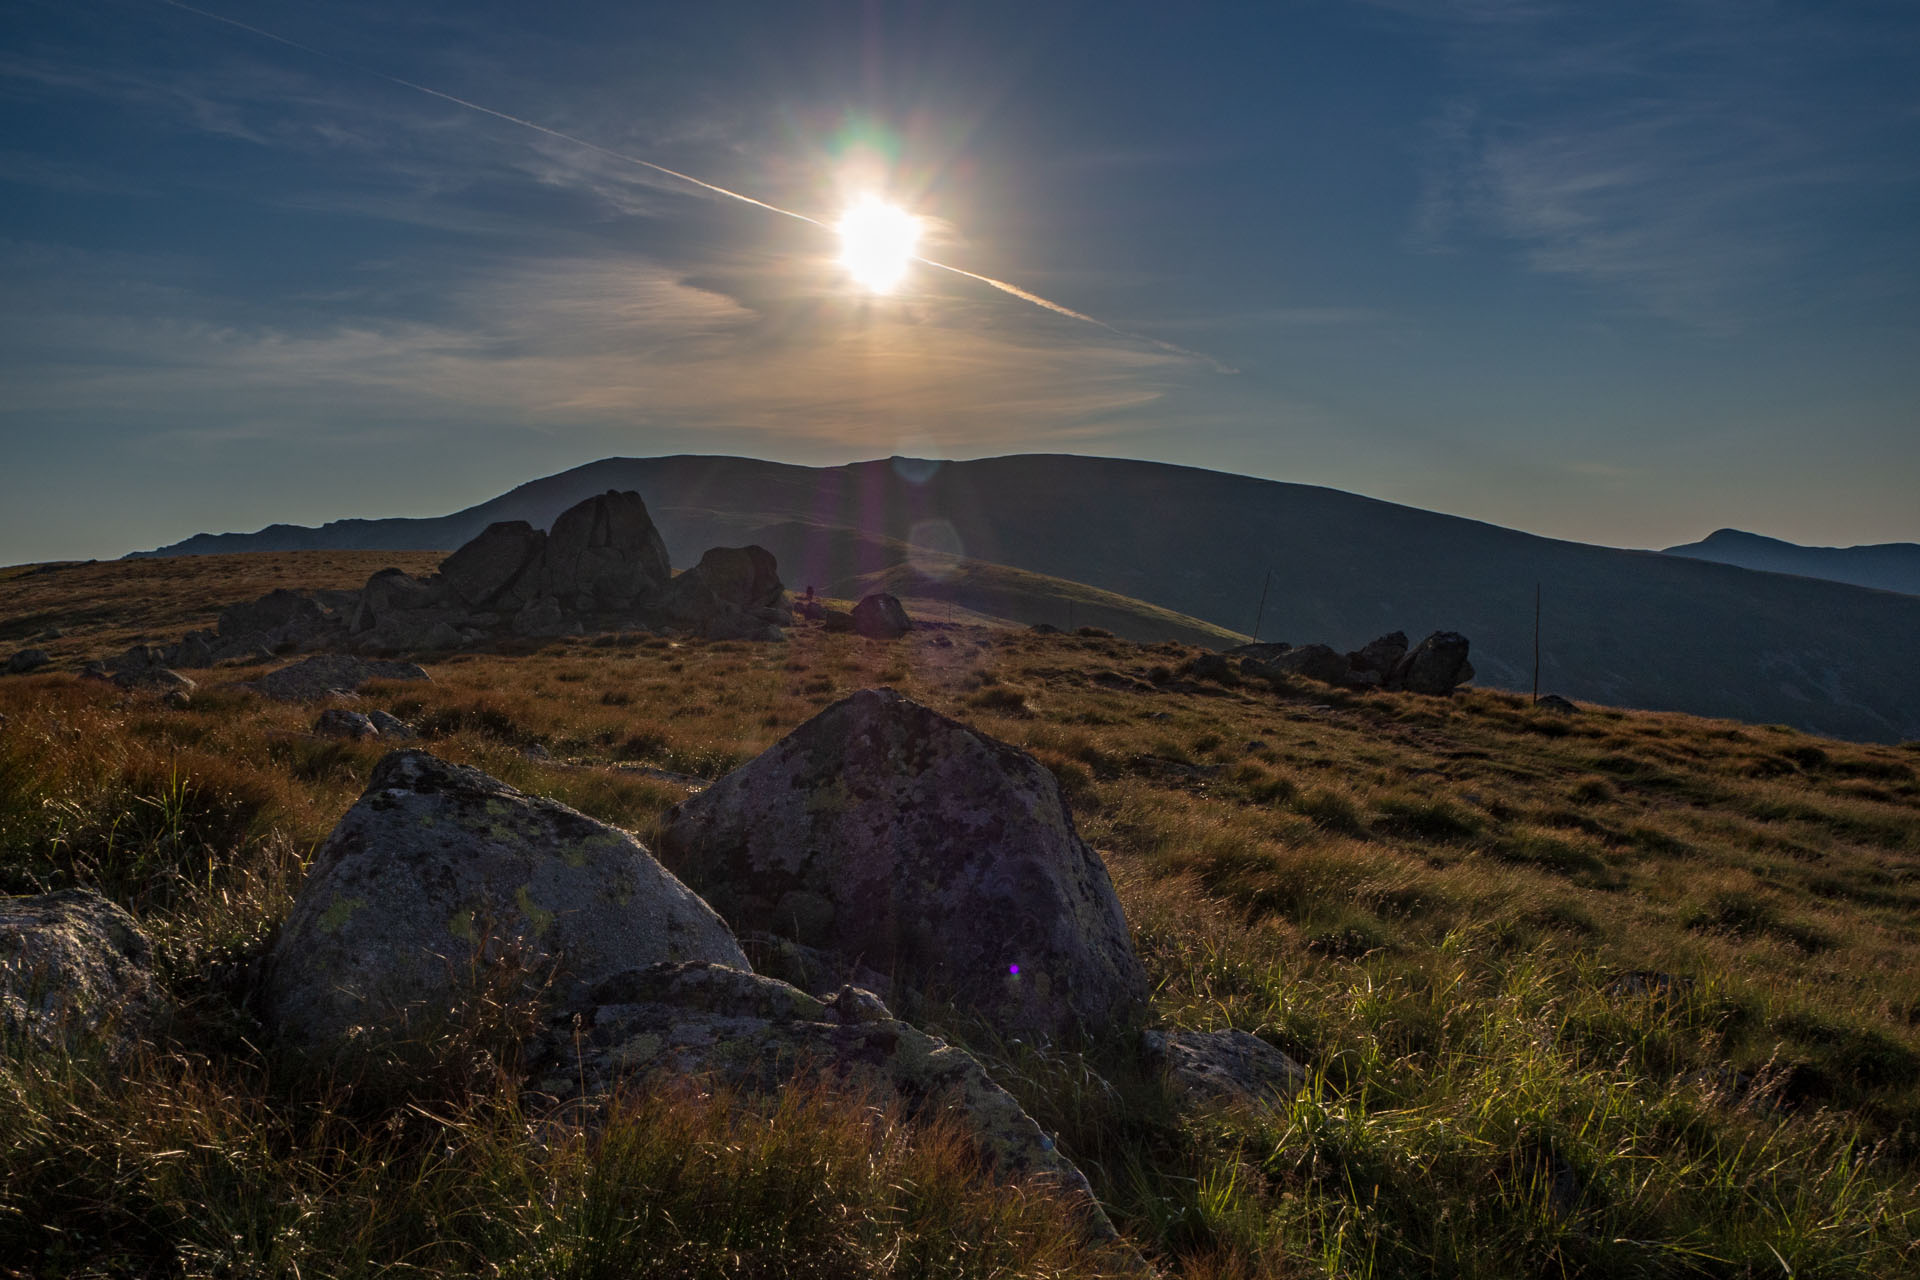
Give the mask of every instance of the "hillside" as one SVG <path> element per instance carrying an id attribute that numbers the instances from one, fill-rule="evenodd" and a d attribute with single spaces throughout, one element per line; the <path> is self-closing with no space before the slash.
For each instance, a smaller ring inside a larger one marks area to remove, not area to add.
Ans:
<path id="1" fill-rule="evenodd" d="M 1056 455 L 1031 455 L 946 464 L 901 459 L 815 469 L 737 458 L 610 459 L 530 482 L 479 506 L 432 520 L 341 521 L 324 527 L 189 539 L 158 554 L 311 546 L 454 547 L 493 520 L 524 519 L 543 526 L 568 505 L 607 488 L 638 489 L 676 554 L 718 543 L 777 542 L 783 575 L 794 585 L 886 569 L 915 536 L 937 548 L 1130 597 L 1236 632 L 1252 630 L 1267 574 L 1272 573 L 1263 637 L 1355 648 L 1384 631 L 1454 629 L 1470 635 L 1482 684 L 1515 689 L 1531 687 L 1534 584 L 1543 586 L 1542 687 L 1579 699 L 1792 725 L 1864 741 L 1920 738 L 1920 672 L 1888 659 L 1920 631 L 1920 599 L 1679 557 L 1568 543 L 1326 489 L 1152 463 Z"/>
<path id="2" fill-rule="evenodd" d="M 1443 698 L 1185 678 L 1192 647 L 964 626 L 931 628 L 889 645 L 800 626 L 783 645 L 609 637 L 556 641 L 529 655 L 464 654 L 430 665 L 431 682 L 369 686 L 357 705 L 409 719 L 427 749 L 634 831 L 854 689 L 886 685 L 1032 753 L 1054 774 L 1115 881 L 1162 1027 L 1239 1028 L 1287 1051 L 1311 1070 L 1307 1088 L 1273 1109 L 1192 1110 L 1118 1048 L 971 1043 L 1087 1175 L 1127 1241 L 1182 1280 L 1549 1275 L 1913 1275 L 1920 1236 L 1920 962 L 1920 754 L 1780 729 L 1591 706 L 1560 716 L 1489 690 Z M 633 1099 L 621 1141 L 590 1145 L 513 1093 L 511 1022 L 486 1022 L 439 1047 L 436 1067 L 355 1091 L 289 1069 L 263 1044 L 247 993 L 315 847 L 363 788 L 384 746 L 315 736 L 316 707 L 266 702 L 228 686 L 256 670 L 216 671 L 179 707 L 58 672 L 0 679 L 0 890 L 96 886 L 139 916 L 184 1016 L 149 1053 L 109 1075 L 72 1062 L 0 1057 L 0 1271 L 24 1275 L 498 1273 L 821 1276 L 1109 1274 L 1043 1185 L 982 1185 L 965 1140 L 845 1100 L 794 1090 L 775 1105 L 693 1091 Z M 271 583 L 268 556 L 118 564 L 142 597 L 93 623 L 124 635 L 175 628 L 186 591 L 224 596 L 212 565 L 250 573 L 243 596 Z"/>
<path id="3" fill-rule="evenodd" d="M 1732 529 L 1719 530 L 1700 542 L 1667 548 L 1664 554 L 1717 562 L 1763 571 L 1813 577 L 1880 590 L 1920 595 L 1920 544 L 1896 543 L 1855 546 L 1847 548 L 1806 546 Z"/>

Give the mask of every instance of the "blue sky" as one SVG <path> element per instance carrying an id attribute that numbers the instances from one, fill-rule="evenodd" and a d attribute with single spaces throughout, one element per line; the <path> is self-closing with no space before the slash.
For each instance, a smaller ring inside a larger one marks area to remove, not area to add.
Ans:
<path id="1" fill-rule="evenodd" d="M 454 510 L 531 478 L 603 456 L 718 451 L 822 464 L 899 453 L 959 457 L 1050 450 L 1143 457 L 1321 484 L 1563 537 L 1640 547 L 1688 541 L 1724 524 L 1820 544 L 1920 539 L 1920 9 L 1908 3 L 1406 1 L 1191 5 L 1140 3 L 292 4 L 206 5 L 330 56 L 319 56 L 154 0 L 13 0 L 0 50 L 0 563 L 117 554 L 203 531 Z M 397 77 L 832 223 L 848 197 L 876 185 L 927 220 L 926 255 L 1015 285 L 1123 330 L 1118 334 L 925 266 L 884 298 L 850 284 L 830 233 L 382 78 Z"/>

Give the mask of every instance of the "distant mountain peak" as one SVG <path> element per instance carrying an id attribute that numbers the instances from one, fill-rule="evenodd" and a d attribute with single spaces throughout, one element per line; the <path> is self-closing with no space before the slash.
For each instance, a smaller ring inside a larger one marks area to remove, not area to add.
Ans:
<path id="1" fill-rule="evenodd" d="M 1905 594 L 1920 594 L 1920 543 L 1889 543 L 1842 547 L 1809 546 L 1736 529 L 1722 527 L 1698 542 L 1667 548 L 1663 554 L 1727 564 L 1758 571 L 1799 575 Z"/>

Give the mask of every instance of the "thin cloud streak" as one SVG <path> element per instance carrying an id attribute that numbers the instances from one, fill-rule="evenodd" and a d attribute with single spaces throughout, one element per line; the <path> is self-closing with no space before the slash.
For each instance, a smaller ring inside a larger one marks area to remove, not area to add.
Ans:
<path id="1" fill-rule="evenodd" d="M 583 148 L 591 152 L 664 175 L 711 193 L 831 231 L 825 222 L 660 164 L 597 144 L 553 128 L 374 68 L 239 20 L 194 7 L 179 0 L 157 0 L 161 4 L 239 30 L 408 89 Z M 1097 327 L 1126 340 L 1146 343 L 1176 355 L 1203 363 L 1218 373 L 1232 374 L 1238 371 L 1214 358 L 1149 336 L 1131 332 L 1004 281 L 917 256 L 915 261 L 979 281 L 1030 304 Z"/>

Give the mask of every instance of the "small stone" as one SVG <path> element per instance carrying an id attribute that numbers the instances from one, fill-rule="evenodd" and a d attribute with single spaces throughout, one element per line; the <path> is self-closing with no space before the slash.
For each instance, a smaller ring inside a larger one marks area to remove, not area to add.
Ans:
<path id="1" fill-rule="evenodd" d="M 16 652 L 8 660 L 5 667 L 6 674 L 24 674 L 48 665 L 52 662 L 51 655 L 42 649 L 30 648 Z"/>
<path id="2" fill-rule="evenodd" d="M 380 736 L 378 728 L 368 716 L 359 712 L 339 707 L 333 707 L 322 712 L 311 729 L 318 736 L 355 740 L 367 740 Z"/>
<path id="3" fill-rule="evenodd" d="M 1257 1037 L 1240 1030 L 1212 1031 L 1144 1031 L 1142 1041 L 1147 1057 L 1168 1072 L 1172 1082 L 1193 1100 L 1269 1106 L 1292 1096 L 1306 1081 L 1306 1070 L 1286 1054 Z"/>

